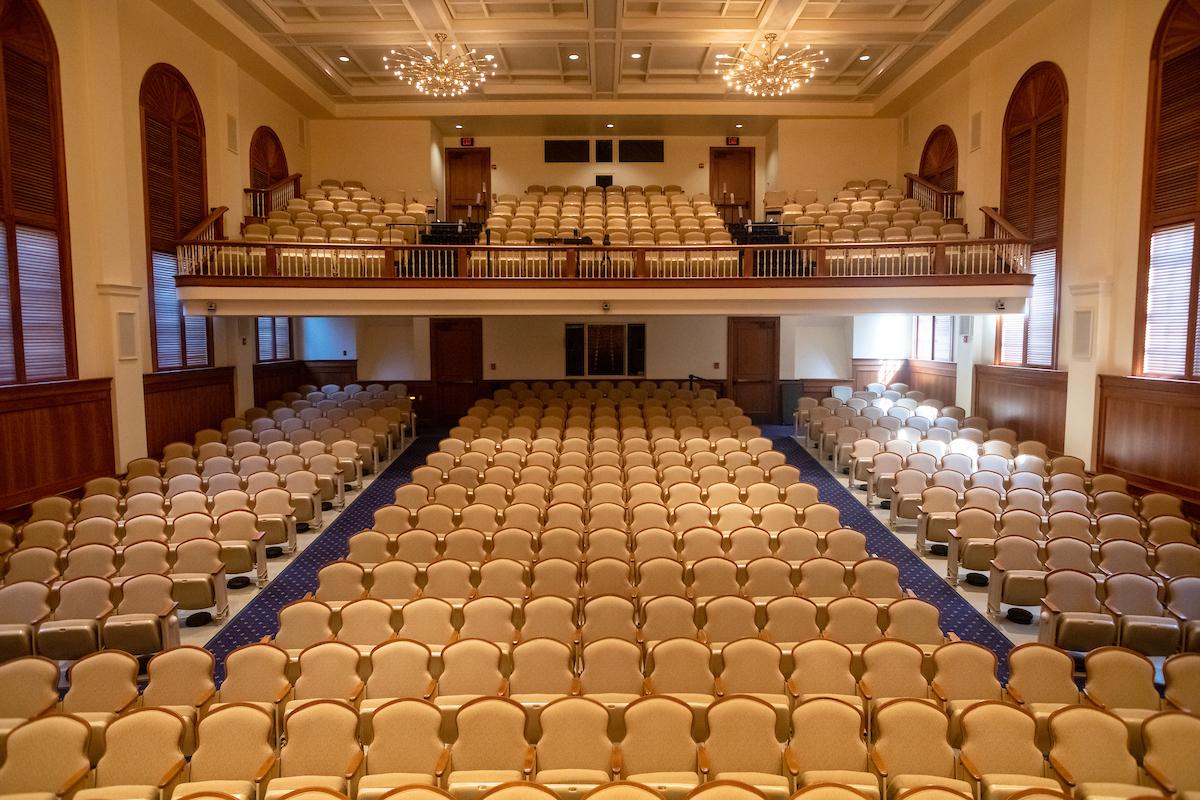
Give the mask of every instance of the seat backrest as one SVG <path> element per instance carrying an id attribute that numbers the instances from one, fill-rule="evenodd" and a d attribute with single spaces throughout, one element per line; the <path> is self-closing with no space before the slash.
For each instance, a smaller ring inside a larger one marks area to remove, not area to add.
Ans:
<path id="1" fill-rule="evenodd" d="M 969 707 L 961 716 L 962 736 L 961 752 L 981 774 L 1016 774 L 1041 776 L 1045 759 L 1036 744 L 1036 724 L 1033 716 L 1023 709 L 997 700 L 978 703 Z"/>
<path id="2" fill-rule="evenodd" d="M 405 698 L 390 701 L 379 707 L 372 717 L 372 739 L 367 745 L 366 770 L 368 774 L 405 773 L 431 776 L 435 774 L 438 760 L 445 748 L 439 736 L 441 717 L 440 710 L 430 702 L 417 699 Z"/>
<path id="3" fill-rule="evenodd" d="M 624 717 L 626 733 L 622 745 L 624 775 L 664 772 L 695 772 L 697 768 L 697 747 L 692 735 L 693 712 L 685 703 L 674 698 L 662 696 L 648 696 L 636 700 L 626 708 Z"/>
<path id="4" fill-rule="evenodd" d="M 357 737 L 358 716 L 352 707 L 343 702 L 321 699 L 305 703 L 288 715 L 285 721 L 285 744 L 281 747 L 279 760 L 281 777 L 293 777 L 301 775 L 316 775 L 346 777 L 362 750 Z"/>
<path id="5" fill-rule="evenodd" d="M 611 760 L 612 744 L 608 735 L 609 712 L 603 705 L 591 699 L 580 697 L 565 697 L 547 704 L 540 712 L 539 719 L 542 734 L 537 745 L 538 770 L 567 769 L 587 769 L 607 772 Z"/>
<path id="6" fill-rule="evenodd" d="M 922 700 L 910 699 L 896 699 L 883 704 L 876 711 L 874 748 L 889 775 L 905 775 L 912 774 L 951 778 L 955 776 L 955 760 L 954 753 L 947 740 L 948 721 L 946 715 L 936 707 Z"/>
<path id="7" fill-rule="evenodd" d="M 197 747 L 190 760 L 190 779 L 194 781 L 221 780 L 254 781 L 263 764 L 274 755 L 274 722 L 270 713 L 259 706 L 241 703 L 229 703 L 221 706 L 207 714 L 200 722 L 197 732 Z"/>
<path id="8" fill-rule="evenodd" d="M 456 717 L 457 737 L 452 747 L 453 766 L 457 770 L 521 770 L 528 748 L 525 737 L 526 712 L 522 706 L 505 698 L 483 697 L 468 702 L 458 712 Z"/>
<path id="9" fill-rule="evenodd" d="M 105 750 L 96 766 L 96 781 L 98 786 L 144 785 L 157 786 L 183 759 L 184 755 L 181 748 L 185 721 L 172 711 L 156 708 L 139 708 L 125 713 L 110 724 L 105 731 Z"/>
<path id="10" fill-rule="evenodd" d="M 705 745 L 712 773 L 743 772 L 778 774 L 782 771 L 782 751 L 775 734 L 777 712 L 766 701 L 750 696 L 730 696 L 717 701 L 708 708 L 707 719 L 709 733 Z"/>
<path id="11" fill-rule="evenodd" d="M 1075 785 L 1094 782 L 1138 784 L 1138 765 L 1128 748 L 1128 734 L 1125 723 L 1117 716 L 1097 708 L 1084 706 L 1068 706 L 1052 713 L 1049 719 L 1049 728 L 1051 741 L 1050 758 L 1063 766 L 1070 774 Z"/>
<path id="12" fill-rule="evenodd" d="M 864 739 L 865 722 L 861 710 L 847 702 L 830 697 L 817 697 L 798 703 L 792 713 L 792 737 L 790 743 L 792 754 L 799 766 L 800 774 L 812 770 L 829 770 L 866 771 L 868 755 Z"/>

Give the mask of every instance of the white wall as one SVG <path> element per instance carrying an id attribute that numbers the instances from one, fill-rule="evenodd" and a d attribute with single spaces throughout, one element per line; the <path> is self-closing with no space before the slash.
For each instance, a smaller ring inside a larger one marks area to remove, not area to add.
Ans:
<path id="1" fill-rule="evenodd" d="M 301 330 L 299 335 L 301 358 L 307 360 L 328 360 L 349 359 L 358 358 L 358 342 L 355 318 L 335 317 L 309 317 L 297 319 L 297 327 Z"/>
<path id="2" fill-rule="evenodd" d="M 776 188 L 787 191 L 815 187 L 822 199 L 829 200 L 850 179 L 888 178 L 893 184 L 899 184 L 902 174 L 897 159 L 898 120 L 893 118 L 875 119 L 780 119 L 777 125 L 778 159 Z"/>
<path id="3" fill-rule="evenodd" d="M 780 380 L 823 378 L 845 378 L 851 375 L 851 359 L 852 317 L 798 316 L 782 316 L 780 320 Z"/>
<path id="4" fill-rule="evenodd" d="M 432 125 L 428 120 L 409 120 L 320 119 L 310 121 L 312 182 L 327 178 L 363 180 L 368 188 L 380 194 L 388 190 L 403 190 L 410 192 L 435 190 L 440 198 L 445 186 L 434 182 L 431 148 L 433 144 Z"/>
<path id="5" fill-rule="evenodd" d="M 852 358 L 905 359 L 911 357 L 912 345 L 912 316 L 903 314 L 864 314 L 853 317 L 853 339 Z"/>

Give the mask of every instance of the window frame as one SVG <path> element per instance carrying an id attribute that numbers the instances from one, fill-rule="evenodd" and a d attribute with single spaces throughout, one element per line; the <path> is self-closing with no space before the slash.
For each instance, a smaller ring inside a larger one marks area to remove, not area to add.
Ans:
<path id="1" fill-rule="evenodd" d="M 164 76 L 174 80 L 189 99 L 195 114 L 197 149 L 200 161 L 199 180 L 202 207 L 208 209 L 206 135 L 202 107 L 188 79 L 175 67 L 161 61 L 150 66 L 143 75 L 139 92 L 139 110 L 143 197 L 146 240 L 147 290 L 152 373 L 212 368 L 214 364 L 214 344 L 212 319 L 204 316 L 207 361 L 202 364 L 187 364 L 188 345 L 186 316 L 181 311 L 179 328 L 181 365 L 162 367 L 159 362 L 158 331 L 155 302 L 154 253 L 167 251 L 155 249 L 151 227 L 151 214 L 150 163 L 147 144 L 147 93 L 152 80 Z M 160 120 L 160 123 L 168 124 L 172 129 L 171 144 L 174 156 L 178 138 L 174 135 L 175 120 Z M 178 193 L 173 191 L 176 221 L 178 228 L 180 200 Z M 177 159 L 172 164 L 176 167 L 173 177 L 178 176 Z M 188 232 L 180 230 L 177 235 L 181 238 Z M 175 258 L 175 251 L 171 250 L 169 254 Z"/>
<path id="2" fill-rule="evenodd" d="M 293 318 L 289 316 L 255 316 L 255 335 L 256 363 L 277 363 L 295 360 L 294 351 L 294 329 Z M 263 320 L 270 320 L 271 342 L 272 346 L 271 354 L 264 359 L 259 336 L 259 327 Z M 287 354 L 283 357 L 278 356 L 279 343 L 277 337 L 276 323 L 281 319 L 286 320 L 287 330 Z"/>
<path id="3" fill-rule="evenodd" d="M 1154 210 L 1154 192 L 1157 175 L 1158 140 L 1162 123 L 1164 74 L 1167 63 L 1200 47 L 1187 33 L 1200 21 L 1200 4 L 1194 0 L 1172 0 L 1163 11 L 1152 45 L 1149 62 L 1147 110 L 1143 159 L 1143 178 L 1139 235 L 1139 251 L 1132 362 L 1132 375 L 1168 380 L 1200 381 L 1200 243 L 1200 169 L 1198 169 L 1195 203 L 1190 210 L 1156 214 Z M 1152 240 L 1157 232 L 1191 223 L 1193 237 L 1190 284 L 1188 296 L 1188 319 L 1184 347 L 1184 374 L 1173 374 L 1145 371 L 1146 338 L 1149 310 L 1149 285 Z M 1189 9 L 1193 17 L 1187 24 L 1182 41 L 1172 39 L 1173 28 L 1180 22 L 1180 12 Z"/>
<path id="4" fill-rule="evenodd" d="M 956 326 L 955 315 L 913 315 L 913 342 L 912 351 L 914 360 L 936 363 L 956 363 L 955 350 Z M 943 359 L 937 358 L 938 345 L 942 338 L 938 334 L 938 321 L 949 319 L 949 358 Z M 929 339 L 928 358 L 924 355 L 921 349 L 920 325 L 922 320 L 929 320 Z"/>
<path id="5" fill-rule="evenodd" d="M 632 379 L 645 377 L 645 352 L 646 326 L 644 322 L 577 322 L 569 321 L 564 323 L 563 331 L 564 339 L 564 377 L 572 379 Z M 603 374 L 589 372 L 589 353 L 590 331 L 591 327 L 619 327 L 624 330 L 622 360 L 623 374 Z M 583 371 L 579 374 L 575 374 L 567 368 L 569 355 L 566 351 L 565 344 L 568 330 L 575 325 L 583 328 Z M 642 327 L 643 353 L 643 369 L 641 374 L 631 374 L 629 370 L 630 348 L 630 329 L 633 325 Z"/>
<path id="6" fill-rule="evenodd" d="M 994 365 L 1034 369 L 1057 370 L 1062 287 L 1062 259 L 1066 179 L 1067 167 L 1070 101 L 1067 80 L 1060 66 L 1051 61 L 1041 61 L 1031 66 L 1016 83 L 1010 95 L 1005 111 L 1001 133 L 1001 213 L 1007 216 L 1004 202 L 1009 193 L 1010 139 L 1021 130 L 1026 129 L 1033 134 L 1039 124 L 1057 116 L 1061 117 L 1060 141 L 1061 145 L 1058 175 L 1057 229 L 1053 238 L 1035 239 L 1030 231 L 1025 233 L 1032 242 L 1031 255 L 1051 249 L 1037 246 L 1039 241 L 1047 245 L 1052 244 L 1055 260 L 1053 306 L 1051 321 L 1050 364 L 1033 364 L 1029 362 L 1029 306 L 1023 316 L 1021 361 L 1004 361 L 1002 355 L 1003 332 L 1006 316 L 997 317 L 994 356 Z M 1013 119 L 1014 111 L 1022 100 L 1030 100 L 1029 95 L 1035 90 L 1034 81 L 1053 81 L 1061 93 L 1061 102 L 1052 113 L 1043 112 L 1018 124 Z M 1033 196 L 1036 189 L 1034 165 L 1037 152 L 1037 138 L 1031 142 L 1032 151 L 1028 193 Z M 1033 228 L 1033 206 L 1031 200 L 1029 224 Z"/>
<path id="7" fill-rule="evenodd" d="M 78 380 L 78 364 L 65 152 L 60 64 L 53 31 L 38 0 L 7 0 L 0 18 L 0 30 L 11 28 L 6 35 L 0 34 L 0 169 L 8 167 L 12 156 L 5 68 L 3 54 L 10 49 L 18 55 L 36 62 L 46 70 L 48 120 L 53 138 L 51 157 L 55 167 L 55 214 L 51 216 L 16 210 L 13 201 L 11 180 L 5 180 L 0 195 L 0 231 L 3 235 L 8 275 L 9 324 L 12 337 L 14 380 L 0 382 L 0 386 L 15 386 Z M 62 376 L 28 379 L 19 277 L 20 261 L 17 239 L 17 227 L 27 227 L 54 233 L 56 238 L 59 288 L 62 320 L 63 372 Z M 12 170 L 5 168 L 5 175 L 12 176 Z"/>

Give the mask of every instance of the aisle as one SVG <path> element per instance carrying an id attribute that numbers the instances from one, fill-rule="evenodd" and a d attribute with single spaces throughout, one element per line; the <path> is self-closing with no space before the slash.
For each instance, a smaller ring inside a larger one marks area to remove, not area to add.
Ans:
<path id="1" fill-rule="evenodd" d="M 346 556 L 349 536 L 372 526 L 373 516 L 377 509 L 393 502 L 395 488 L 410 481 L 412 470 L 424 464 L 426 456 L 437 449 L 439 437 L 426 435 L 417 438 L 340 513 L 335 521 L 319 532 L 316 538 L 286 566 L 282 572 L 260 591 L 205 645 L 217 658 L 218 680 L 223 672 L 224 657 L 232 650 L 275 633 L 278 627 L 278 611 L 284 606 L 316 590 L 317 575 L 322 566 Z"/>
<path id="2" fill-rule="evenodd" d="M 942 630 L 954 633 L 964 640 L 977 642 L 995 652 L 999 661 L 1003 680 L 1007 655 L 1014 645 L 988 618 L 974 607 L 881 522 L 832 474 L 792 437 L 792 426 L 763 426 L 764 435 L 772 439 L 774 447 L 784 453 L 789 463 L 801 470 L 801 480 L 818 486 L 820 500 L 840 508 L 842 525 L 858 530 L 866 535 L 869 552 L 893 563 L 899 568 L 901 585 L 940 609 Z"/>

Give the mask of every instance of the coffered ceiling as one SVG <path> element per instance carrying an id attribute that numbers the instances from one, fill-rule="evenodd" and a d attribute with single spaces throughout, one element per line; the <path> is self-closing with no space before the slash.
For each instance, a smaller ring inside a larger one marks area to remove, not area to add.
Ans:
<path id="1" fill-rule="evenodd" d="M 438 32 L 448 33 L 451 44 L 493 56 L 498 73 L 465 100 L 543 100 L 716 99 L 726 94 L 725 84 L 716 73 L 717 54 L 732 53 L 772 32 L 789 45 L 822 48 L 830 61 L 797 99 L 869 103 L 980 9 L 995 0 L 219 0 L 263 41 L 312 80 L 335 103 L 400 102 L 421 97 L 386 71 L 381 57 L 399 45 L 423 47 Z"/>

